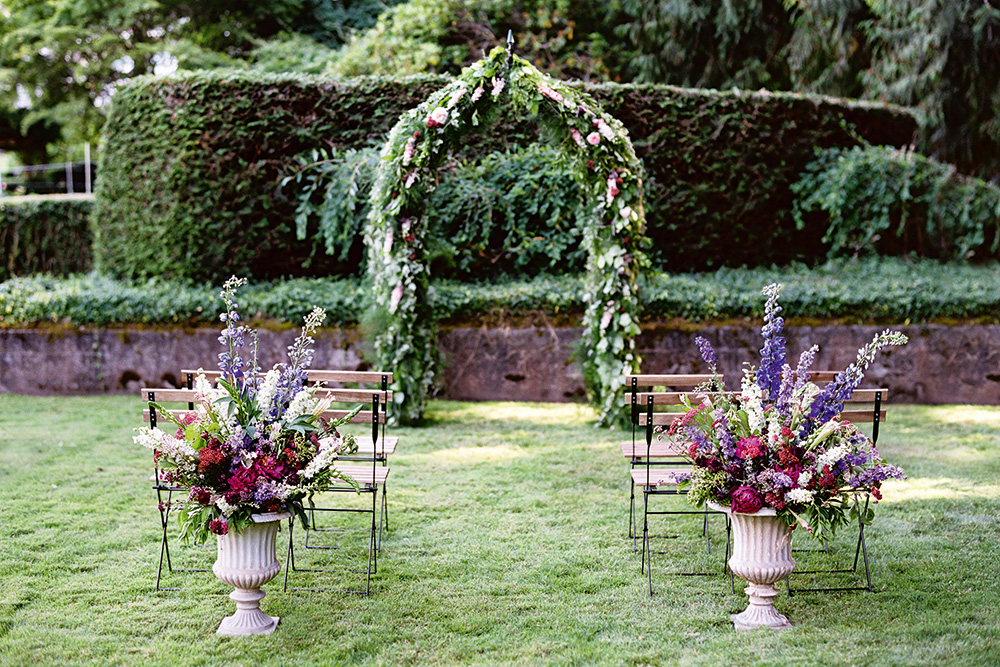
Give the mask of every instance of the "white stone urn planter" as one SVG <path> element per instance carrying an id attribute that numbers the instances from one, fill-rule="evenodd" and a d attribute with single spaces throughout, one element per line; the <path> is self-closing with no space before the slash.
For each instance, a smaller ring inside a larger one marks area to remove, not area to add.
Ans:
<path id="1" fill-rule="evenodd" d="M 217 631 L 221 635 L 239 636 L 272 633 L 277 626 L 280 619 L 263 613 L 260 609 L 260 600 L 266 596 L 261 587 L 275 577 L 280 570 L 280 564 L 276 557 L 276 537 L 280 522 L 291 515 L 286 512 L 257 514 L 252 516 L 254 523 L 238 534 L 232 532 L 217 536 L 217 559 L 213 566 L 213 571 L 220 580 L 236 589 L 229 596 L 235 601 L 237 609 L 234 614 L 223 619 Z"/>
<path id="2" fill-rule="evenodd" d="M 749 605 L 742 613 L 730 615 L 737 630 L 745 630 L 760 627 L 779 629 L 791 627 L 789 620 L 774 608 L 774 599 L 779 593 L 774 584 L 784 579 L 793 571 L 795 563 L 791 556 L 792 530 L 778 517 L 773 509 L 765 508 L 753 513 L 743 513 L 733 512 L 728 508 L 709 502 L 709 508 L 725 513 L 731 518 L 732 532 L 732 554 L 728 562 L 733 573 L 749 583 L 745 590 L 749 598 Z"/>

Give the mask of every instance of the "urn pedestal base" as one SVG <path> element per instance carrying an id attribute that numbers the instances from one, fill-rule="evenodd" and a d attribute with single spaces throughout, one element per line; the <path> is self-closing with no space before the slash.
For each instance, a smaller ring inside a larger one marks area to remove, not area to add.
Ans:
<path id="1" fill-rule="evenodd" d="M 233 614 L 223 619 L 217 631 L 218 635 L 239 636 L 255 634 L 270 634 L 277 628 L 280 618 L 270 616 L 262 612 L 259 607 L 260 600 L 265 596 L 265 592 L 260 590 L 238 589 L 228 595 L 236 603 L 237 611 Z"/>
<path id="2" fill-rule="evenodd" d="M 777 515 L 773 509 L 762 509 L 752 513 L 731 512 L 730 508 L 708 503 L 711 509 L 724 512 L 730 517 L 732 524 L 732 554 L 728 562 L 733 574 L 749 582 L 745 590 L 749 598 L 749 605 L 742 613 L 730 615 L 736 630 L 746 630 L 762 627 L 781 629 L 791 627 L 789 620 L 774 608 L 774 599 L 779 593 L 774 584 L 784 579 L 793 571 L 795 563 L 791 556 L 791 530 Z"/>
<path id="3" fill-rule="evenodd" d="M 251 516 L 254 523 L 238 534 L 230 533 L 218 536 L 218 551 L 213 570 L 219 579 L 235 588 L 229 597 L 236 603 L 236 612 L 223 619 L 217 631 L 219 635 L 240 636 L 271 633 L 275 630 L 280 618 L 267 615 L 260 610 L 260 602 L 265 596 L 262 586 L 273 579 L 281 569 L 276 557 L 276 535 L 281 520 L 289 517 L 289 513 L 268 513 Z"/>

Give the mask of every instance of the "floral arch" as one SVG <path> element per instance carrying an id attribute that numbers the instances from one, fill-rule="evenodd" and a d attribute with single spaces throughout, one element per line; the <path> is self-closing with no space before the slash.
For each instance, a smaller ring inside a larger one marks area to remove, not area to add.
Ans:
<path id="1" fill-rule="evenodd" d="M 637 275 L 649 265 L 645 255 L 641 168 L 626 130 L 618 120 L 602 112 L 591 97 L 544 74 L 527 62 L 499 47 L 482 60 L 463 70 L 460 76 L 399 119 L 382 150 L 365 233 L 368 278 L 374 303 L 371 334 L 379 365 L 394 370 L 395 418 L 407 423 L 422 419 L 435 368 L 435 339 L 428 267 L 425 261 L 424 201 L 435 185 L 435 169 L 464 135 L 474 131 L 489 108 L 504 96 L 536 115 L 539 123 L 550 126 L 560 155 L 573 169 L 582 191 L 583 239 L 588 252 L 588 274 L 581 358 L 587 388 L 604 424 L 614 423 L 621 412 L 622 375 L 639 370 L 633 340 L 639 332 L 639 304 L 636 291 Z"/>

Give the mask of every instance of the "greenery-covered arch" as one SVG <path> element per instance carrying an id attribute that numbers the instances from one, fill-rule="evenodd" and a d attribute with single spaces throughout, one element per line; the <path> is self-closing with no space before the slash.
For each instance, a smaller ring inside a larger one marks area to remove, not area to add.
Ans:
<path id="1" fill-rule="evenodd" d="M 589 259 L 581 359 L 585 381 L 602 423 L 614 423 L 622 412 L 620 399 L 623 374 L 639 370 L 633 342 L 639 331 L 639 303 L 636 291 L 638 274 L 649 266 L 644 253 L 644 224 L 641 167 L 625 129 L 619 121 L 601 111 L 591 97 L 549 77 L 524 60 L 499 47 L 417 107 L 402 115 L 382 150 L 365 237 L 368 255 L 367 271 L 374 301 L 371 331 L 379 366 L 395 371 L 395 416 L 406 423 L 421 419 L 435 370 L 435 340 L 428 268 L 425 261 L 424 201 L 435 185 L 435 169 L 464 136 L 474 131 L 494 104 L 504 97 L 535 115 L 540 123 L 549 129 L 563 159 L 571 166 L 581 187 L 584 239 Z"/>

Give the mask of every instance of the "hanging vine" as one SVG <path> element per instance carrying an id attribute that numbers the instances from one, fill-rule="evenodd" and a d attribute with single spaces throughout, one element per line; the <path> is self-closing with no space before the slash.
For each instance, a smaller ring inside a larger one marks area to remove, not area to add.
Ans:
<path id="1" fill-rule="evenodd" d="M 644 240 L 641 167 L 627 133 L 619 121 L 601 111 L 590 96 L 549 77 L 524 60 L 499 47 L 417 107 L 405 113 L 396 124 L 382 150 L 365 235 L 368 256 L 367 271 L 374 302 L 370 324 L 379 365 L 395 372 L 395 418 L 410 423 L 422 418 L 435 369 L 435 340 L 425 242 L 425 200 L 435 186 L 437 166 L 485 119 L 493 105 L 505 100 L 531 112 L 554 140 L 561 159 L 571 168 L 581 186 L 584 244 L 588 254 L 587 302 L 580 358 L 592 404 L 599 410 L 601 423 L 611 424 L 621 412 L 622 375 L 639 370 L 633 339 L 639 334 L 639 303 L 636 291 L 637 276 L 649 266 L 642 248 Z"/>

